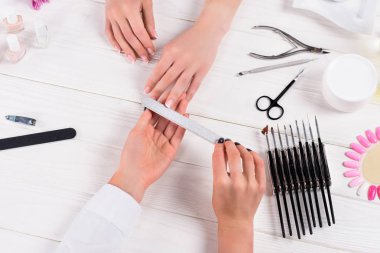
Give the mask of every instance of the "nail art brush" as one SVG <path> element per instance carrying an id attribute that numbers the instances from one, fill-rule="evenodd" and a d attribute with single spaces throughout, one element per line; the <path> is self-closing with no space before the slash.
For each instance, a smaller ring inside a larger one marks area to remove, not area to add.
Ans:
<path id="1" fill-rule="evenodd" d="M 300 233 L 298 221 L 293 195 L 293 184 L 292 179 L 290 175 L 289 163 L 285 150 L 283 146 L 282 140 L 278 124 L 277 126 L 278 136 L 280 144 L 282 161 L 284 170 L 286 185 L 287 183 L 287 188 L 289 195 L 291 203 L 292 211 L 296 227 L 296 230 L 298 238 L 300 239 Z"/>
<path id="2" fill-rule="evenodd" d="M 300 133 L 298 123 L 299 122 L 295 121 L 296 125 L 299 142 L 299 146 L 302 170 L 304 175 L 308 197 L 310 210 L 312 218 L 313 226 L 316 227 L 315 215 L 314 214 L 313 203 L 310 190 L 311 188 L 311 181 L 307 165 L 307 159 L 305 155 L 305 151 L 304 151 Z"/>
<path id="3" fill-rule="evenodd" d="M 284 173 L 282 165 L 281 158 L 278 151 L 276 143 L 274 131 L 273 127 L 271 127 L 271 132 L 273 140 L 274 146 L 275 156 L 277 168 L 278 170 L 279 180 L 281 187 L 282 194 L 284 205 L 287 222 L 289 231 L 289 235 L 292 236 L 292 230 L 290 220 L 289 212 L 287 204 L 286 195 L 286 187 L 284 181 Z"/>
<path id="4" fill-rule="evenodd" d="M 331 226 L 330 216 L 329 213 L 325 194 L 324 185 L 322 174 L 322 170 L 319 158 L 319 153 L 318 155 L 317 149 L 315 144 L 311 127 L 309 119 L 308 118 L 309 129 L 310 133 L 311 143 L 314 160 L 315 166 L 315 170 L 319 181 L 319 185 L 322 197 L 324 207 L 327 220 L 328 226 Z"/>
<path id="5" fill-rule="evenodd" d="M 273 156 L 271 151 L 269 142 L 268 137 L 268 129 L 266 129 L 265 135 L 268 147 L 269 167 L 273 183 L 274 191 L 276 198 L 277 205 L 278 209 L 281 227 L 282 235 L 284 239 L 285 237 L 285 231 L 282 214 L 280 199 L 279 197 L 280 187 L 277 176 L 275 164 Z"/>
<path id="6" fill-rule="evenodd" d="M 326 189 L 328 197 L 331 215 L 332 223 L 335 224 L 335 217 L 333 208 L 331 195 L 330 190 L 330 183 L 331 179 L 327 162 L 327 157 L 326 159 L 324 145 L 321 140 L 318 122 L 317 119 L 316 115 L 315 117 L 315 122 L 317 131 L 318 139 L 318 143 L 321 161 L 322 161 L 323 172 L 324 176 Z"/>
<path id="7" fill-rule="evenodd" d="M 291 172 L 291 176 L 293 179 L 293 184 L 297 207 L 301 226 L 302 234 L 305 235 L 305 229 L 301 207 L 299 195 L 299 183 L 298 176 L 296 172 L 296 169 L 293 157 L 292 151 L 289 144 L 289 140 L 288 138 L 286 126 L 284 124 L 284 128 L 286 140 L 286 145 L 287 145 L 286 149 L 288 157 L 290 172 Z"/>
<path id="8" fill-rule="evenodd" d="M 308 166 L 310 174 L 311 180 L 314 196 L 317 213 L 318 218 L 319 226 L 322 227 L 322 221 L 320 211 L 318 198 L 317 191 L 317 183 L 314 165 L 313 163 L 313 159 L 310 147 L 308 141 L 308 139 L 306 129 L 304 122 L 303 120 L 302 123 L 304 132 L 305 140 L 305 148 L 308 162 Z"/>
<path id="9" fill-rule="evenodd" d="M 291 125 L 289 125 L 291 133 L 293 146 L 293 151 L 295 160 L 296 172 L 297 174 L 301 192 L 305 211 L 310 234 L 313 234 L 312 227 L 310 219 L 309 210 L 307 203 L 305 191 L 305 185 L 306 187 L 305 178 L 302 170 L 300 157 L 295 142 L 294 134 Z"/>

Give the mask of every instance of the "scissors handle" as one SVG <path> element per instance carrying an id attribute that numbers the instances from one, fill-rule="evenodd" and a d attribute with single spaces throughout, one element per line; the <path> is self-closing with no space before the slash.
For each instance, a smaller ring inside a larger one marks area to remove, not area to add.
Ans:
<path id="1" fill-rule="evenodd" d="M 282 106 L 281 106 L 277 103 L 278 99 L 277 98 L 274 100 L 268 96 L 262 96 L 258 98 L 256 102 L 256 108 L 260 111 L 266 111 L 267 113 L 267 117 L 272 120 L 276 120 L 282 117 L 284 113 L 284 110 Z M 260 101 L 268 105 L 259 105 L 261 104 Z M 278 111 L 277 113 L 273 110 L 277 110 Z"/>

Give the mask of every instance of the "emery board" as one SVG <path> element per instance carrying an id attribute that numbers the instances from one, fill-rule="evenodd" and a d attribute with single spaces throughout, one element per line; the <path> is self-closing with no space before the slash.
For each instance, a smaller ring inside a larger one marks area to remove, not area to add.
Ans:
<path id="1" fill-rule="evenodd" d="M 75 137 L 76 133 L 75 129 L 71 128 L 66 128 L 64 129 L 56 130 L 20 136 L 0 139 L 0 150 L 12 149 L 21 147 L 34 145 L 46 143 L 71 139 Z"/>
<path id="2" fill-rule="evenodd" d="M 155 100 L 145 95 L 142 99 L 142 105 L 152 111 L 174 123 L 185 129 L 214 144 L 222 137 L 198 123 L 185 117 L 177 112 L 166 107 L 162 104 Z"/>

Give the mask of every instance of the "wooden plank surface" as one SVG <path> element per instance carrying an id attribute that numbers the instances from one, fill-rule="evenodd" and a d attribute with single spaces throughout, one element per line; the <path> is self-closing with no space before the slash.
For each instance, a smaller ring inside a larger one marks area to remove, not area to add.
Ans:
<path id="1" fill-rule="evenodd" d="M 6 122 L 0 123 L 0 138 L 65 127 L 75 127 L 79 134 L 76 140 L 0 152 L 0 252 L 25 252 L 25 247 L 35 252 L 51 252 L 63 235 L 71 221 L 86 201 L 106 182 L 116 168 L 123 143 L 142 110 L 139 104 L 141 90 L 154 64 L 130 64 L 107 45 L 103 32 L 103 2 L 88 0 L 78 1 L 70 0 L 53 2 L 37 12 L 27 8 L 23 2 L 14 3 L 10 0 L 3 0 L 5 6 L 10 3 L 22 10 L 28 28 L 20 36 L 29 46 L 32 40 L 31 22 L 39 17 L 48 23 L 51 36 L 49 48 L 45 50 L 30 48 L 25 58 L 15 65 L 1 61 L 4 55 L 4 31 L 0 29 L 0 116 L 11 113 L 32 116 L 38 119 L 39 124 L 35 129 Z M 259 131 L 269 121 L 253 108 L 255 99 L 262 94 L 275 95 L 298 70 L 294 68 L 239 78 L 233 75 L 241 70 L 269 63 L 248 58 L 247 51 L 285 48 L 284 41 L 269 34 L 250 31 L 250 26 L 257 24 L 268 24 L 285 29 L 306 42 L 331 49 L 336 53 L 359 53 L 367 57 L 380 69 L 380 57 L 375 38 L 355 35 L 341 30 L 322 18 L 290 7 L 290 1 L 245 1 L 221 47 L 215 64 L 190 106 L 191 118 L 222 134 L 264 153 L 265 143 Z M 377 240 L 380 224 L 377 218 L 380 208 L 379 200 L 371 203 L 355 195 L 355 190 L 347 187 L 347 181 L 342 175 L 345 149 L 357 134 L 380 124 L 379 101 L 375 98 L 372 103 L 358 113 L 344 114 L 333 110 L 324 104 L 320 91 L 320 73 L 323 65 L 321 61 L 309 68 L 305 75 L 282 101 L 286 111 L 284 119 L 278 123 L 291 123 L 295 119 L 306 119 L 306 115 L 318 115 L 324 140 L 328 143 L 327 150 L 333 183 L 332 190 L 337 220 L 336 226 L 316 229 L 314 236 L 307 236 L 301 240 L 280 238 L 279 223 L 273 196 L 265 196 L 255 220 L 255 240 L 257 252 L 380 252 Z M 143 204 L 143 216 L 136 232 L 126 246 L 125 252 L 177 252 L 180 247 L 182 252 L 216 252 L 216 226 L 211 204 L 212 177 L 210 161 L 212 146 L 200 139 L 187 134 L 176 160 L 170 169 L 146 194 Z M 191 25 L 198 15 L 203 1 L 168 1 L 155 2 L 159 39 L 157 43 L 160 48 L 176 35 Z M 65 19 L 56 19 L 65 12 Z M 304 55 L 299 58 L 316 56 Z M 4 10 L 0 7 L 0 17 Z"/>

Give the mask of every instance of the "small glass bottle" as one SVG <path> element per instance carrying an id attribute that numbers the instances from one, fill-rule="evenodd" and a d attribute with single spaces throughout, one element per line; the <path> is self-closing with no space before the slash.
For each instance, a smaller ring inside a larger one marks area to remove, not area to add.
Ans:
<path id="1" fill-rule="evenodd" d="M 26 52 L 26 51 L 25 47 L 21 45 L 19 41 L 17 36 L 13 34 L 11 34 L 7 36 L 7 40 L 9 49 L 7 51 L 5 55 L 9 62 L 14 63 L 15 63 L 22 59 L 24 56 Z"/>
<path id="2" fill-rule="evenodd" d="M 47 26 L 43 22 L 39 20 L 34 23 L 35 37 L 35 45 L 36 47 L 45 48 L 48 46 L 48 41 L 49 39 L 48 34 L 48 30 Z"/>
<path id="3" fill-rule="evenodd" d="M 14 9 L 12 8 L 8 8 L 7 13 L 8 13 L 6 17 L 4 18 L 3 22 L 5 26 L 8 33 L 14 33 L 20 31 L 24 29 L 24 25 L 22 16 L 16 14 Z"/>

